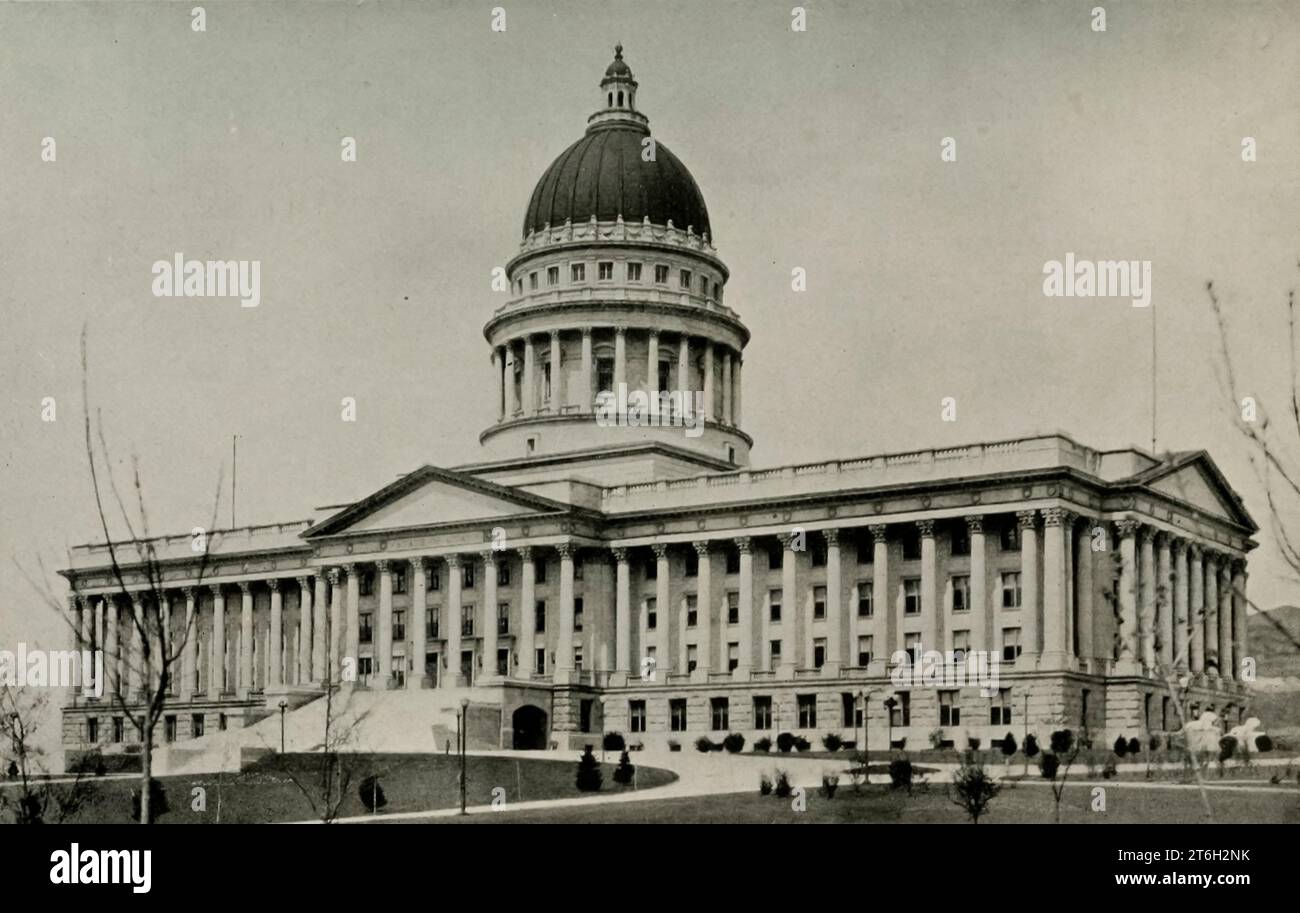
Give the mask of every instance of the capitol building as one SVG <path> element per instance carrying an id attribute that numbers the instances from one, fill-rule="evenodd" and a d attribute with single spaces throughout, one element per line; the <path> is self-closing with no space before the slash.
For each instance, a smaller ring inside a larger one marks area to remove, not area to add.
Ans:
<path id="1" fill-rule="evenodd" d="M 146 689 L 133 615 L 158 618 L 181 649 L 156 740 L 179 744 L 252 725 L 272 714 L 308 715 L 332 686 L 375 707 L 402 707 L 414 749 L 437 744 L 464 699 L 475 708 L 470 748 L 577 748 L 615 730 L 651 749 L 743 732 L 748 742 L 790 731 L 817 743 L 825 734 L 914 749 L 1070 728 L 1107 740 L 1178 730 L 1182 714 L 1211 710 L 1236 723 L 1246 703 L 1246 561 L 1257 527 L 1206 451 L 1095 450 L 1062 433 L 755 469 L 744 418 L 764 404 L 744 397 L 746 313 L 764 302 L 733 300 L 703 193 L 682 161 L 651 132 L 631 69 L 617 48 L 582 136 L 554 159 L 528 197 L 519 245 L 508 264 L 509 297 L 485 322 L 494 400 L 471 462 L 451 468 L 422 465 L 365 498 L 276 524 L 215 531 L 197 554 L 189 534 L 153 539 L 161 586 L 139 565 L 119 569 L 102 542 L 76 547 L 64 575 L 79 642 L 106 650 L 109 675 L 123 679 L 119 694 L 72 695 L 62 711 L 65 749 L 127 752 L 137 740 L 116 701 L 138 701 Z M 997 672 L 995 681 L 899 681 L 897 671 L 930 651 Z M 609 399 L 647 404 L 626 422 L 600 420 Z M 1188 706 L 1172 707 L 1168 679 L 1181 679 Z"/>

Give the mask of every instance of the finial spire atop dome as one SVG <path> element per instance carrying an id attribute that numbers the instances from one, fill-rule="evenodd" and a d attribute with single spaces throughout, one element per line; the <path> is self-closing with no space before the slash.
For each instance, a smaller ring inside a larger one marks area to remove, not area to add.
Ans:
<path id="1" fill-rule="evenodd" d="M 632 124 L 639 129 L 647 129 L 647 119 L 636 110 L 635 98 L 638 85 L 630 68 L 623 58 L 623 46 L 619 42 L 615 46 L 615 57 L 606 69 L 600 84 L 601 106 L 588 122 L 593 128 L 613 123 Z"/>
<path id="2" fill-rule="evenodd" d="M 614 60 L 607 68 L 605 74 L 606 78 L 617 77 L 622 77 L 629 80 L 632 79 L 632 73 L 629 66 L 624 62 L 622 54 L 623 46 L 619 43 L 615 45 L 615 56 Z"/>

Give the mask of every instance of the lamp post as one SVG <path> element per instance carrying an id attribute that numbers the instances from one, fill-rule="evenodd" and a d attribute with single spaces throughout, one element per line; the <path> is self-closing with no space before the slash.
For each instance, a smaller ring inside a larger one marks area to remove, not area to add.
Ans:
<path id="1" fill-rule="evenodd" d="M 280 713 L 280 752 L 283 756 L 285 752 L 285 714 L 288 706 L 286 701 L 282 700 L 278 705 Z"/>
<path id="2" fill-rule="evenodd" d="M 887 751 L 892 750 L 892 712 L 898 704 L 897 700 L 891 696 L 884 701 L 884 705 L 887 711 Z"/>
<path id="3" fill-rule="evenodd" d="M 606 729 L 605 722 L 605 710 L 606 700 L 603 696 L 598 699 L 600 708 L 600 719 L 601 741 L 602 750 L 601 761 L 603 766 L 605 762 L 605 733 Z"/>
<path id="4" fill-rule="evenodd" d="M 469 703 L 468 698 L 461 698 L 461 710 L 458 727 L 460 746 L 460 783 L 461 815 L 467 814 L 466 809 L 467 786 L 466 777 L 466 758 L 467 724 L 466 714 Z"/>

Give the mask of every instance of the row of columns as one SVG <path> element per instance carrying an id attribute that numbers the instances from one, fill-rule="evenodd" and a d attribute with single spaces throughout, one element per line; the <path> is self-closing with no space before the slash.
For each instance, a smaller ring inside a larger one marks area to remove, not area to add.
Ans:
<path id="1" fill-rule="evenodd" d="M 547 339 L 547 352 L 551 373 L 551 393 L 549 409 L 538 401 L 537 386 L 538 355 L 532 333 L 493 348 L 492 362 L 499 381 L 498 420 L 502 421 L 519 416 L 528 417 L 547 412 L 558 413 L 566 400 L 561 330 L 552 330 L 547 334 L 535 334 Z M 706 420 L 736 426 L 740 425 L 742 360 L 740 354 L 729 347 L 704 338 L 701 388 L 704 395 Z M 579 411 L 586 413 L 594 411 L 596 394 L 593 348 L 593 327 L 582 327 Z M 657 415 L 659 388 L 668 379 L 659 377 L 659 329 L 649 328 L 646 332 L 647 373 L 645 392 L 651 397 L 652 413 Z M 627 327 L 614 327 L 613 393 L 628 382 Z M 677 337 L 677 389 L 687 393 L 691 367 L 692 337 L 680 333 Z M 715 374 L 720 374 L 721 402 L 715 388 Z M 513 383 L 516 372 L 521 374 L 518 392 Z"/>

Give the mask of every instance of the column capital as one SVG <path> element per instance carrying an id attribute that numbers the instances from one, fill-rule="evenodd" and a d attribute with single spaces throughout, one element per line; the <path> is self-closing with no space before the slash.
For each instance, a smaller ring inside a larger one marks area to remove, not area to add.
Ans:
<path id="1" fill-rule="evenodd" d="M 657 327 L 652 327 L 647 330 L 648 337 L 657 339 L 660 334 L 660 329 Z"/>
<path id="2" fill-rule="evenodd" d="M 296 582 L 298 583 L 300 590 L 305 591 L 309 590 L 312 586 L 316 575 L 306 575 L 296 578 Z"/>
<path id="3" fill-rule="evenodd" d="M 1047 527 L 1057 527 L 1062 526 L 1065 519 L 1065 513 L 1062 508 L 1056 507 L 1051 507 L 1043 510 L 1044 525 Z"/>
<path id="4" fill-rule="evenodd" d="M 1189 558 L 1198 560 L 1202 559 L 1204 553 L 1204 549 L 1202 545 L 1198 543 L 1189 541 L 1186 546 Z"/>
<path id="5" fill-rule="evenodd" d="M 523 546 L 515 548 L 522 561 L 527 562 L 531 560 L 533 550 L 532 546 Z"/>
<path id="6" fill-rule="evenodd" d="M 340 584 L 343 571 L 338 567 L 332 567 L 327 570 L 327 579 L 332 586 L 337 586 Z"/>
<path id="7" fill-rule="evenodd" d="M 1022 529 L 1031 529 L 1035 527 L 1038 510 L 1023 510 L 1016 512 L 1018 526 Z"/>
<path id="8" fill-rule="evenodd" d="M 84 600 L 80 595 L 74 594 L 69 594 L 67 598 L 68 608 L 73 611 L 78 611 L 84 604 Z"/>
<path id="9" fill-rule="evenodd" d="M 668 545 L 665 543 L 652 543 L 651 548 L 655 555 L 657 560 L 662 560 L 667 557 L 668 549 Z"/>
<path id="10" fill-rule="evenodd" d="M 742 536 L 734 538 L 734 542 L 740 554 L 750 554 L 752 550 L 752 538 L 748 536 Z"/>
<path id="11" fill-rule="evenodd" d="M 873 524 L 868 527 L 870 534 L 875 541 L 882 542 L 887 539 L 887 524 Z"/>
<path id="12" fill-rule="evenodd" d="M 935 522 L 933 519 L 922 519 L 914 522 L 922 538 L 933 538 Z"/>
<path id="13" fill-rule="evenodd" d="M 581 334 L 584 340 L 590 340 L 594 329 L 589 325 L 585 325 L 580 328 Z"/>
<path id="14" fill-rule="evenodd" d="M 555 547 L 561 559 L 561 560 L 572 559 L 576 548 L 572 542 L 560 542 Z"/>
<path id="15" fill-rule="evenodd" d="M 628 328 L 620 325 L 614 328 L 616 336 L 626 336 Z"/>
<path id="16" fill-rule="evenodd" d="M 1164 530 L 1155 530 L 1152 534 L 1154 544 L 1158 547 L 1165 547 L 1169 546 L 1172 538 L 1171 534 Z"/>
<path id="17" fill-rule="evenodd" d="M 837 546 L 839 537 L 839 528 L 829 528 L 821 531 L 828 547 Z"/>
<path id="18" fill-rule="evenodd" d="M 1189 545 L 1188 540 L 1183 537 L 1175 535 L 1170 535 L 1170 546 L 1172 551 L 1175 556 L 1179 555 L 1186 551 Z"/>
<path id="19" fill-rule="evenodd" d="M 267 579 L 265 582 L 269 589 L 274 592 L 279 590 L 280 578 L 274 577 Z"/>
<path id="20" fill-rule="evenodd" d="M 386 574 L 390 573 L 390 563 L 389 559 L 379 559 L 375 561 L 376 570 L 381 574 Z"/>
<path id="21" fill-rule="evenodd" d="M 495 566 L 497 559 L 497 550 L 489 548 L 480 552 L 479 554 L 486 567 L 490 567 Z"/>
<path id="22" fill-rule="evenodd" d="M 1234 575 L 1238 575 L 1244 578 L 1248 577 L 1247 568 L 1247 562 L 1245 558 L 1235 558 L 1231 560 L 1231 565 Z"/>
<path id="23" fill-rule="evenodd" d="M 214 598 L 222 598 L 222 584 L 210 584 L 206 587 Z"/>
<path id="24" fill-rule="evenodd" d="M 628 549 L 625 547 L 619 546 L 611 548 L 611 551 L 616 562 L 620 564 L 624 564 L 627 563 L 628 557 Z"/>
<path id="25" fill-rule="evenodd" d="M 706 557 L 710 550 L 710 540 L 698 540 L 691 543 L 697 553 L 700 557 Z"/>
<path id="26" fill-rule="evenodd" d="M 243 595 L 251 595 L 251 591 L 252 581 L 239 581 L 237 585 Z"/>
<path id="27" fill-rule="evenodd" d="M 184 593 L 187 601 L 193 601 L 197 599 L 199 587 L 190 585 L 181 588 Z"/>
<path id="28" fill-rule="evenodd" d="M 453 553 L 444 556 L 444 559 L 450 569 L 455 569 L 461 567 L 462 561 L 462 555 Z"/>
<path id="29" fill-rule="evenodd" d="M 776 537 L 785 550 L 791 550 L 792 541 L 794 537 L 793 533 L 784 533 L 777 533 Z"/>
<path id="30" fill-rule="evenodd" d="M 969 533 L 982 533 L 984 516 L 979 514 L 975 515 L 968 515 L 964 517 Z"/>
<path id="31" fill-rule="evenodd" d="M 1126 536 L 1132 536 L 1137 534 L 1143 525 L 1139 520 L 1129 517 L 1116 519 L 1115 524 L 1121 537 Z"/>
<path id="32" fill-rule="evenodd" d="M 417 556 L 408 559 L 414 573 L 418 574 L 424 571 L 426 564 L 426 558 L 423 556 Z"/>
<path id="33" fill-rule="evenodd" d="M 341 565 L 342 571 L 349 577 L 355 577 L 357 572 L 357 562 L 348 562 Z"/>

